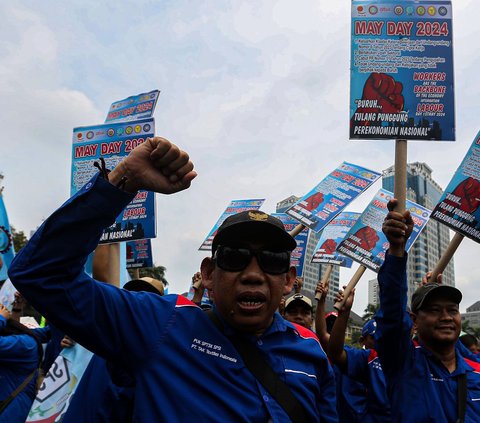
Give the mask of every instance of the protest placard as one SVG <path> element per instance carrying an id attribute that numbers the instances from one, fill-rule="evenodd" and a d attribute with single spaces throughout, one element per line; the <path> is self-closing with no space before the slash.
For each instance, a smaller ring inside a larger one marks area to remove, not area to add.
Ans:
<path id="1" fill-rule="evenodd" d="M 291 254 L 291 265 L 296 267 L 297 277 L 302 277 L 306 250 L 307 241 L 309 233 L 308 228 L 304 228 L 301 232 L 294 237 L 297 243 L 297 246 Z M 281 220 L 284 225 L 287 232 L 289 232 L 298 225 L 297 221 L 288 215 L 284 213 L 272 213 L 272 217 L 273 216 Z"/>
<path id="2" fill-rule="evenodd" d="M 455 231 L 480 243 L 480 136 L 480 131 L 476 136 L 467 153 L 444 192 L 438 203 L 435 207 L 432 213 L 432 218 L 446 225 Z"/>
<path id="3" fill-rule="evenodd" d="M 381 189 L 375 196 L 339 245 L 337 251 L 351 258 L 367 268 L 377 272 L 384 261 L 389 244 L 386 237 L 382 231 L 382 224 L 388 212 L 387 205 L 388 201 L 393 198 L 393 194 L 387 190 Z M 413 232 L 406 244 L 406 251 L 408 251 L 418 237 L 428 221 L 431 211 L 409 200 L 407 200 L 406 209 L 410 211 L 414 224 Z"/>
<path id="4" fill-rule="evenodd" d="M 74 128 L 73 135 L 71 194 L 75 193 L 89 181 L 99 170 L 92 164 L 102 156 L 105 160 L 108 169 L 112 169 L 135 147 L 154 135 L 154 118 L 145 119 L 129 122 L 110 123 L 85 127 Z M 118 217 L 115 223 L 104 231 L 99 243 L 108 243 L 155 237 L 156 233 L 155 210 L 155 200 L 154 193 L 140 190 L 132 201 Z"/>
<path id="5" fill-rule="evenodd" d="M 15 254 L 12 235 L 10 227 L 7 213 L 4 202 L 2 193 L 0 191 L 0 252 L 3 261 L 3 265 L 0 269 L 0 281 L 8 279 L 7 272 L 9 267 L 13 259 Z"/>
<path id="6" fill-rule="evenodd" d="M 225 219 L 230 216 L 239 213 L 243 211 L 252 210 L 258 210 L 264 203 L 265 199 L 248 199 L 244 200 L 232 200 L 229 205 L 222 214 L 217 221 L 199 248 L 199 250 L 203 250 L 207 251 L 211 250 L 212 241 L 218 229 Z"/>
<path id="7" fill-rule="evenodd" d="M 327 225 L 322 231 L 311 260 L 312 263 L 318 263 L 336 265 L 349 268 L 352 266 L 352 260 L 336 251 L 337 247 L 344 238 L 350 229 L 354 226 L 360 215 L 360 213 L 348 212 L 342 212 Z"/>
<path id="8" fill-rule="evenodd" d="M 149 267 L 153 267 L 153 261 L 151 243 L 151 239 L 142 239 L 138 240 L 132 241 L 126 243 L 126 269 L 133 269 Z"/>
<path id="9" fill-rule="evenodd" d="M 132 96 L 115 102 L 110 106 L 105 123 L 123 121 L 127 121 L 136 120 L 153 116 L 156 105 L 160 92 L 159 90 L 153 90 L 153 91 Z"/>
<path id="10" fill-rule="evenodd" d="M 350 163 L 344 162 L 321 181 L 321 182 L 289 208 L 286 213 L 302 224 L 316 232 L 321 230 L 337 215 L 349 204 L 363 192 L 380 177 L 380 173 Z"/>
<path id="11" fill-rule="evenodd" d="M 9 279 L 6 279 L 0 289 L 0 304 L 7 308 L 10 312 L 11 311 L 13 307 L 13 303 L 15 299 L 15 295 L 16 289 L 13 285 Z"/>
<path id="12" fill-rule="evenodd" d="M 93 354 L 78 344 L 76 344 L 72 347 L 63 349 L 48 371 L 38 392 L 30 410 L 26 423 L 56 423 L 61 422 L 70 402 L 72 396 Z"/>
<path id="13" fill-rule="evenodd" d="M 413 2 L 400 2 L 392 0 L 352 0 L 351 50 L 350 129 L 350 139 L 386 139 L 455 140 L 452 29 L 452 6 L 449 0 L 420 0 Z"/>

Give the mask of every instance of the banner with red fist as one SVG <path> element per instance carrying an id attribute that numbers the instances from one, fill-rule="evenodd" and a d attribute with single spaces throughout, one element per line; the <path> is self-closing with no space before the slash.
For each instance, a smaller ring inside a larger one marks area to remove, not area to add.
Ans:
<path id="1" fill-rule="evenodd" d="M 375 196 L 342 241 L 337 248 L 338 252 L 356 261 L 362 265 L 376 272 L 377 272 L 383 263 L 389 244 L 385 236 L 382 231 L 382 224 L 388 212 L 387 205 L 388 201 L 393 197 L 393 193 L 383 189 L 381 189 Z M 406 205 L 406 209 L 410 211 L 414 224 L 414 228 L 412 234 L 407 242 L 406 251 L 408 252 L 411 247 L 418 237 L 428 221 L 430 214 L 429 210 L 407 199 Z"/>
<path id="2" fill-rule="evenodd" d="M 455 140 L 452 34 L 452 3 L 446 0 L 406 2 L 387 0 L 352 0 L 350 120 L 350 139 L 388 139 Z"/>
<path id="3" fill-rule="evenodd" d="M 480 243 L 480 212 L 479 208 L 480 204 L 480 131 L 475 138 L 466 155 L 444 192 L 439 202 L 435 207 L 432 214 L 432 218 L 447 225 L 453 230 Z"/>
<path id="4" fill-rule="evenodd" d="M 337 265 L 350 268 L 352 264 L 352 260 L 336 251 L 337 245 L 342 241 L 349 230 L 355 224 L 361 213 L 349 212 L 342 212 L 325 227 L 322 231 L 313 256 L 311 262 Z"/>

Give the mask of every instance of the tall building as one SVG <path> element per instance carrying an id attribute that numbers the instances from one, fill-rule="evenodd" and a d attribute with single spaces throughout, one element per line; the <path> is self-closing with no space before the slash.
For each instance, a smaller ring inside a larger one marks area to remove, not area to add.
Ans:
<path id="1" fill-rule="evenodd" d="M 375 306 L 379 305 L 379 287 L 377 279 L 376 278 L 368 281 L 368 304 L 371 304 Z"/>
<path id="2" fill-rule="evenodd" d="M 308 296 L 312 298 L 314 297 L 316 285 L 323 275 L 327 266 L 317 263 L 311 263 L 311 258 L 312 258 L 317 244 L 321 234 L 313 231 L 309 231 L 308 242 L 307 240 L 303 273 L 303 292 Z M 333 266 L 333 267 L 329 280 L 329 291 L 327 295 L 327 299 L 333 302 L 336 294 L 339 289 L 339 266 Z M 300 198 L 293 195 L 277 203 L 276 210 L 277 213 L 283 213 Z"/>
<path id="3" fill-rule="evenodd" d="M 461 314 L 462 324 L 466 321 L 468 321 L 471 328 L 479 328 L 480 326 L 480 301 L 476 301 L 472 306 L 466 308 L 466 312 Z"/>
<path id="4" fill-rule="evenodd" d="M 422 232 L 410 250 L 407 264 L 408 298 L 410 300 L 412 294 L 426 273 L 434 268 L 442 254 L 448 246 L 450 241 L 450 232 L 448 227 L 432 219 L 430 219 Z M 441 187 L 432 179 L 432 169 L 425 163 L 416 162 L 407 164 L 407 198 L 431 210 L 432 210 L 439 201 L 443 191 Z M 393 166 L 383 171 L 382 180 L 382 184 L 383 188 L 392 192 L 394 191 L 394 168 Z M 454 265 L 453 258 L 443 272 L 443 284 L 455 286 Z"/>

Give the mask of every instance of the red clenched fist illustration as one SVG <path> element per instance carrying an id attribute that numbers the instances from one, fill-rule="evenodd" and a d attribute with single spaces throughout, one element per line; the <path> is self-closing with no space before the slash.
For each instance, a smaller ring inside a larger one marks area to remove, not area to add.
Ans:
<path id="1" fill-rule="evenodd" d="M 446 199 L 445 202 L 450 204 L 461 210 L 466 212 L 472 214 L 476 211 L 480 204 L 480 182 L 472 177 L 468 177 L 468 178 L 459 183 L 455 189 L 452 193 L 452 195 L 459 198 L 459 203 L 455 203 L 454 201 Z"/>
<path id="2" fill-rule="evenodd" d="M 367 226 L 363 227 L 356 232 L 354 236 L 360 240 L 358 241 L 352 240 L 352 242 L 358 245 L 365 250 L 370 251 L 374 248 L 379 239 L 379 238 L 376 232 L 373 228 Z"/>
<path id="3" fill-rule="evenodd" d="M 402 94 L 403 86 L 401 82 L 397 82 L 389 75 L 381 73 L 372 73 L 365 82 L 362 96 L 362 100 L 377 100 L 377 110 L 364 110 L 367 111 L 376 111 L 384 113 L 397 113 L 403 110 L 404 102 L 404 98 Z"/>
<path id="4" fill-rule="evenodd" d="M 323 194 L 320 192 L 318 192 L 305 199 L 306 204 L 305 208 L 309 211 L 311 211 L 317 208 L 323 201 Z"/>
<path id="5" fill-rule="evenodd" d="M 337 243 L 332 239 L 327 239 L 321 246 L 319 250 L 321 251 L 323 250 L 325 254 L 334 254 Z"/>

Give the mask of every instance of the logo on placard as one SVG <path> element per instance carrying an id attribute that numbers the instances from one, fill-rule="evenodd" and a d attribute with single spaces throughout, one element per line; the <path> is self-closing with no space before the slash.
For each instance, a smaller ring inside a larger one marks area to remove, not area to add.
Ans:
<path id="1" fill-rule="evenodd" d="M 145 132 L 149 132 L 151 128 L 151 125 L 149 124 L 145 124 L 143 127 L 143 131 Z"/>
<path id="2" fill-rule="evenodd" d="M 378 7 L 373 5 L 369 7 L 369 13 L 372 15 L 374 15 L 378 13 Z"/>
<path id="3" fill-rule="evenodd" d="M 433 6 L 429 6 L 427 10 L 429 15 L 432 16 L 434 16 L 436 13 L 436 8 Z"/>
<path id="4" fill-rule="evenodd" d="M 88 131 L 86 136 L 88 140 L 89 139 L 92 139 L 94 136 L 94 132 L 92 131 Z"/>
<path id="5" fill-rule="evenodd" d="M 404 11 L 403 7 L 401 6 L 395 6 L 394 11 L 395 14 L 398 15 L 402 15 Z"/>
<path id="6" fill-rule="evenodd" d="M 83 138 L 83 134 L 80 132 L 78 133 L 77 134 L 77 139 L 80 140 Z"/>
<path id="7" fill-rule="evenodd" d="M 43 382 L 39 389 L 36 399 L 41 403 L 54 395 L 59 392 L 62 393 L 61 388 L 72 381 L 76 377 L 70 374 L 67 360 L 63 356 L 59 356 L 52 365 Z"/>
<path id="8" fill-rule="evenodd" d="M 4 254 L 8 252 L 10 249 L 12 245 L 12 237 L 9 230 L 4 226 L 0 226 L 0 253 Z"/>
<path id="9" fill-rule="evenodd" d="M 118 127 L 120 128 L 117 128 L 117 136 L 119 136 L 123 135 L 124 129 L 122 127 Z"/>
<path id="10" fill-rule="evenodd" d="M 137 132 L 137 134 L 141 132 L 141 125 L 135 125 L 134 130 L 136 134 Z"/>
<path id="11" fill-rule="evenodd" d="M 413 15 L 414 12 L 414 8 L 410 6 L 409 6 L 404 10 L 406 10 L 406 14 L 409 15 Z"/>
<path id="12" fill-rule="evenodd" d="M 440 7 L 439 7 L 438 11 L 439 15 L 443 16 L 447 15 L 448 12 L 446 7 L 442 6 Z"/>
<path id="13" fill-rule="evenodd" d="M 358 14 L 358 15 L 363 16 L 367 15 L 366 14 L 365 12 L 366 12 L 364 7 L 360 5 L 358 6 L 357 6 L 356 10 Z"/>
<path id="14" fill-rule="evenodd" d="M 425 7 L 423 6 L 418 6 L 416 10 L 418 15 L 421 16 L 425 15 L 426 11 Z"/>
<path id="15" fill-rule="evenodd" d="M 115 134 L 115 133 L 114 129 L 111 128 L 107 130 L 107 136 L 110 137 L 114 136 Z"/>
<path id="16" fill-rule="evenodd" d="M 130 126 L 127 126 L 125 129 L 125 133 L 128 135 L 132 134 L 133 130 L 134 129 Z"/>

